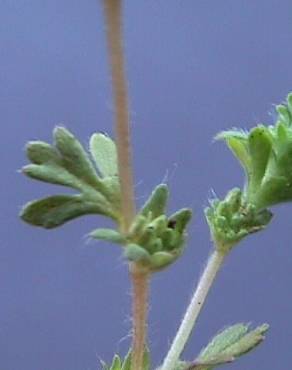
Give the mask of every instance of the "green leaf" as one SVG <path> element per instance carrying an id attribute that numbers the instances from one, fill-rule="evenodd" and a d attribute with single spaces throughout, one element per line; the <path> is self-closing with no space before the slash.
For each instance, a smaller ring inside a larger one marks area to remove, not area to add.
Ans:
<path id="1" fill-rule="evenodd" d="M 41 164 L 46 163 L 51 161 L 56 163 L 60 162 L 60 158 L 58 153 L 55 148 L 51 145 L 45 142 L 39 141 L 31 141 L 27 143 L 26 147 L 26 151 L 28 159 L 33 163 L 37 164 Z"/>
<path id="2" fill-rule="evenodd" d="M 101 206 L 96 202 L 89 202 L 80 195 L 57 195 L 42 199 L 30 202 L 22 209 L 20 216 L 24 221 L 35 226 L 41 226 L 48 229 L 54 228 L 63 224 L 68 221 L 86 214 L 105 214 L 103 206 Z"/>
<path id="3" fill-rule="evenodd" d="M 77 178 L 59 165 L 55 163 L 47 163 L 45 164 L 41 164 L 39 165 L 35 164 L 31 164 L 24 166 L 22 170 L 25 175 L 34 179 L 49 183 L 54 184 L 71 187 L 76 189 L 82 191 L 83 187 L 83 183 Z"/>
<path id="4" fill-rule="evenodd" d="M 118 176 L 117 157 L 117 152 L 115 144 L 109 137 L 103 134 L 99 133 L 97 134 L 93 134 L 90 140 L 90 151 L 99 171 L 100 171 L 101 175 L 105 177 L 110 176 Z"/>
<path id="5" fill-rule="evenodd" d="M 57 149 L 62 157 L 62 163 L 67 170 L 78 178 L 83 180 L 83 181 L 91 186 L 98 188 L 100 187 L 100 181 L 92 164 L 89 159 L 87 154 L 80 143 L 68 130 L 63 127 L 58 127 L 54 129 L 54 134 L 55 144 Z"/>
<path id="6" fill-rule="evenodd" d="M 226 329 L 214 337 L 210 343 L 202 350 L 198 357 L 187 369 L 204 370 L 210 370 L 217 366 L 231 362 L 257 347 L 264 339 L 264 335 L 268 329 L 268 325 L 266 324 L 260 326 L 255 329 L 251 330 L 247 324 L 236 324 Z"/>
<path id="7" fill-rule="evenodd" d="M 235 357 L 235 358 L 247 353 L 252 350 L 262 342 L 265 338 L 264 334 L 266 333 L 269 328 L 269 325 L 265 324 L 264 324 L 249 332 L 239 339 L 238 341 L 234 343 L 224 350 L 223 354 L 227 356 L 231 356 Z"/>
<path id="8" fill-rule="evenodd" d="M 233 129 L 235 130 L 224 131 L 218 134 L 215 138 L 217 140 L 225 140 L 228 146 L 239 160 L 241 164 L 246 172 L 247 176 L 248 174 L 249 162 L 249 157 L 247 139 L 247 133 L 241 130 L 239 130 Z"/>
<path id="9" fill-rule="evenodd" d="M 276 110 L 279 116 L 279 119 L 284 123 L 289 125 L 291 120 L 291 117 L 289 111 L 286 106 L 282 105 L 278 105 L 276 108 Z"/>
<path id="10" fill-rule="evenodd" d="M 107 366 L 106 364 L 102 362 L 103 370 L 132 370 L 131 365 L 132 351 L 130 350 L 126 356 L 122 362 L 122 360 L 119 355 L 115 355 L 113 360 L 111 366 Z M 143 363 L 143 370 L 150 370 L 150 354 L 147 348 L 144 352 Z"/>
<path id="11" fill-rule="evenodd" d="M 125 244 L 127 241 L 125 237 L 120 233 L 117 231 L 112 229 L 100 228 L 99 229 L 93 230 L 89 235 L 91 238 L 96 239 L 103 240 L 118 244 Z"/>
<path id="12" fill-rule="evenodd" d="M 212 340 L 202 351 L 199 356 L 200 361 L 212 358 L 221 353 L 227 348 L 231 345 L 235 343 L 247 333 L 249 326 L 245 324 L 240 323 L 229 327 L 224 330 L 215 336 Z"/>
<path id="13" fill-rule="evenodd" d="M 234 361 L 236 359 L 222 356 L 217 356 L 219 357 L 214 360 L 204 361 L 196 361 L 192 363 L 185 363 L 185 366 L 181 365 L 181 370 L 211 370 L 216 367 L 230 363 Z"/>
<path id="14" fill-rule="evenodd" d="M 121 370 L 131 370 L 131 357 L 132 351 L 130 350 L 126 356 L 123 363 L 122 368 Z"/>
<path id="15" fill-rule="evenodd" d="M 249 154 L 251 158 L 251 165 L 250 169 L 252 174 L 250 186 L 260 186 L 263 178 L 265 174 L 269 160 L 272 148 L 272 140 L 267 128 L 263 126 L 258 126 L 250 131 L 248 138 Z"/>
<path id="16" fill-rule="evenodd" d="M 141 209 L 140 214 L 146 216 L 151 212 L 152 214 L 153 219 L 165 213 L 166 206 L 168 198 L 168 194 L 169 196 L 167 185 L 163 184 L 160 184 L 155 188 L 150 197 Z"/>
<path id="17" fill-rule="evenodd" d="M 153 270 L 157 269 L 160 270 L 166 267 L 172 263 L 177 257 L 177 255 L 174 255 L 168 252 L 160 251 L 162 252 L 157 252 L 152 255 L 151 258 L 151 265 Z"/>
<path id="18" fill-rule="evenodd" d="M 151 362 L 150 352 L 148 348 L 146 348 L 144 352 L 143 363 L 143 370 L 150 370 Z"/>
<path id="19" fill-rule="evenodd" d="M 254 205 L 258 210 L 270 207 L 278 204 L 284 202 L 292 201 L 292 94 L 290 93 L 287 98 L 287 102 L 276 107 L 278 115 L 276 124 L 267 126 L 259 125 L 246 132 L 236 129 L 220 133 L 216 138 L 224 139 L 241 164 L 244 168 L 246 176 L 244 187 L 244 195 L 246 200 Z"/>
<path id="20" fill-rule="evenodd" d="M 81 193 L 72 196 L 60 195 L 28 203 L 24 208 L 21 214 L 23 220 L 34 225 L 50 228 L 60 226 L 65 222 L 82 215 L 91 214 L 100 214 L 111 218 L 119 223 L 121 219 L 120 188 L 118 178 L 114 176 L 101 179 L 97 174 L 96 170 L 88 155 L 78 140 L 66 129 L 62 127 L 57 127 L 54 131 L 55 146 L 39 141 L 29 142 L 26 147 L 27 157 L 33 163 L 23 167 L 23 173 L 32 178 L 50 183 L 69 187 L 79 190 Z"/>
<path id="21" fill-rule="evenodd" d="M 120 357 L 117 355 L 115 355 L 111 366 L 110 370 L 121 370 L 122 363 Z"/>

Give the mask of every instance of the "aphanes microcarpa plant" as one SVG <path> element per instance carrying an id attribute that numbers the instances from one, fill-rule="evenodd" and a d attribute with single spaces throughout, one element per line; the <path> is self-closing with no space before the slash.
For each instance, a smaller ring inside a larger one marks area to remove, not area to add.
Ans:
<path id="1" fill-rule="evenodd" d="M 229 191 L 224 199 L 211 199 L 205 213 L 214 247 L 183 319 L 168 352 L 160 366 L 151 365 L 147 336 L 148 284 L 153 273 L 158 273 L 169 267 L 183 255 L 187 237 L 187 229 L 193 213 L 189 208 L 183 208 L 172 214 L 167 215 L 168 188 L 166 184 L 158 185 L 140 210 L 136 211 L 131 163 L 130 133 L 126 83 L 122 42 L 121 0 L 104 0 L 104 7 L 115 111 L 115 140 L 102 133 L 94 133 L 90 140 L 88 153 L 72 132 L 63 127 L 57 127 L 53 132 L 54 144 L 39 141 L 29 142 L 26 147 L 27 156 L 31 163 L 23 167 L 23 173 L 34 179 L 71 188 L 77 192 L 50 196 L 30 202 L 23 207 L 20 216 L 26 223 L 47 229 L 52 229 L 81 216 L 96 214 L 112 219 L 115 226 L 111 229 L 98 228 L 89 232 L 88 237 L 120 245 L 124 257 L 128 264 L 133 287 L 133 340 L 128 353 L 124 358 L 116 354 L 110 364 L 100 363 L 102 370 L 211 370 L 231 363 L 254 348 L 263 341 L 269 325 L 263 324 L 253 329 L 249 324 L 240 323 L 227 327 L 216 335 L 192 360 L 185 360 L 182 355 L 209 291 L 227 255 L 246 237 L 267 227 L 273 216 L 270 207 L 292 200 L 292 94 L 288 96 L 287 103 L 277 107 L 278 116 L 274 125 L 259 125 L 249 131 L 234 129 L 217 134 L 217 138 L 225 141 L 244 169 L 245 179 L 243 186 Z"/>

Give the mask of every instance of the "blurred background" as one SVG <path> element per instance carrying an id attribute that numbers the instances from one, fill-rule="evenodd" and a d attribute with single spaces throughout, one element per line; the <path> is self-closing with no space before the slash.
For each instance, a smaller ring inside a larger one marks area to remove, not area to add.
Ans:
<path id="1" fill-rule="evenodd" d="M 113 132 L 111 91 L 108 73 L 101 0 L 1 0 L 0 25 L 0 98 L 1 134 L 0 156 L 2 165 L 1 188 L 0 287 L 0 369 L 7 370 L 96 370 L 101 368 L 99 359 L 109 361 L 115 352 L 125 353 L 130 345 L 130 288 L 127 270 L 118 247 L 100 243 L 87 244 L 84 236 L 92 229 L 106 224 L 102 217 L 85 217 L 52 231 L 33 228 L 21 222 L 17 215 L 24 202 L 64 190 L 27 179 L 17 171 L 26 163 L 24 145 L 28 140 L 39 139 L 50 142 L 54 125 L 63 124 L 75 133 L 85 145 L 93 131 Z M 176 264 L 153 279 L 149 331 L 154 365 L 161 361 L 176 330 L 211 247 L 203 210 L 213 189 L 219 197 L 235 186 L 242 186 L 243 172 L 223 143 L 215 143 L 211 140 L 218 131 L 234 127 L 250 128 L 258 123 L 272 123 L 274 119 L 274 105 L 280 103 L 292 89 L 292 4 L 290 0 L 225 1 L 197 0 L 154 0 L 140 1 L 126 0 L 124 5 L 125 39 L 131 106 L 131 116 L 137 203 L 141 205 L 155 185 L 165 180 L 171 188 L 170 212 L 184 206 L 192 206 L 196 214 L 189 233 L 189 243 L 184 255 Z M 274 209 L 276 215 L 268 230 L 246 239 L 229 257 L 212 291 L 198 323 L 195 335 L 185 352 L 185 358 L 192 359 L 211 336 L 226 325 L 238 322 L 270 323 L 271 329 L 266 341 L 260 348 L 228 367 L 235 370 L 248 370 L 288 368 L 291 362 L 292 320 L 291 280 L 292 262 L 292 203 Z"/>

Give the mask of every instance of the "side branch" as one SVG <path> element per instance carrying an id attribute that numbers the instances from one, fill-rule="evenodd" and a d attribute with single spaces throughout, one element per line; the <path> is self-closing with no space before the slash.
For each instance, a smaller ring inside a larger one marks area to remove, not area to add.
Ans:
<path id="1" fill-rule="evenodd" d="M 190 336 L 198 317 L 208 294 L 218 272 L 224 260 L 225 255 L 215 250 L 209 259 L 190 303 L 188 307 L 179 329 L 160 370 L 173 370 L 179 359 Z"/>

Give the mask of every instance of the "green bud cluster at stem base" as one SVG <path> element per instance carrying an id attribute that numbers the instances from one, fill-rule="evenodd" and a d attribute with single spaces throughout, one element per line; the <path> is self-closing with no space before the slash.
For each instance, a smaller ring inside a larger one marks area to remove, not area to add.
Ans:
<path id="1" fill-rule="evenodd" d="M 107 240 L 114 243 L 122 244 L 124 247 L 124 255 L 130 261 L 136 262 L 142 269 L 150 272 L 154 272 L 162 269 L 174 262 L 182 253 L 184 247 L 186 235 L 186 228 L 192 216 L 191 210 L 187 209 L 182 209 L 168 217 L 165 214 L 168 197 L 168 188 L 164 183 L 155 188 L 149 199 L 135 218 L 130 228 L 128 235 L 125 236 L 113 230 L 99 229 L 93 231 L 90 235 L 93 238 Z"/>

